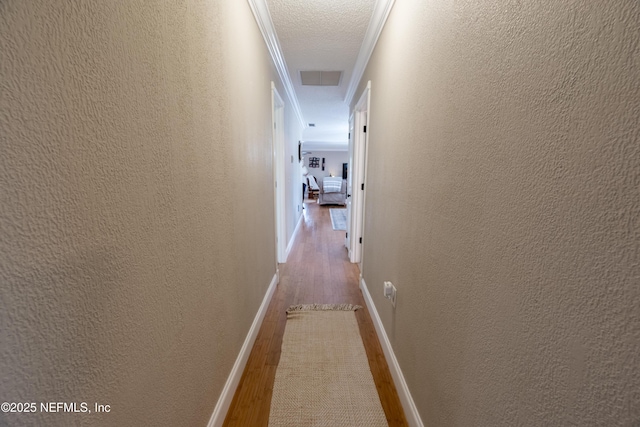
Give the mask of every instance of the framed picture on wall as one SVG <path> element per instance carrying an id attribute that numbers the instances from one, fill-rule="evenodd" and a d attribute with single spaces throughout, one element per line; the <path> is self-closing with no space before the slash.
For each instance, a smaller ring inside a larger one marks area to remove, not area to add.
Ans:
<path id="1" fill-rule="evenodd" d="M 311 157 L 309 160 L 309 167 L 312 168 L 318 168 L 319 166 L 319 158 L 317 157 Z"/>

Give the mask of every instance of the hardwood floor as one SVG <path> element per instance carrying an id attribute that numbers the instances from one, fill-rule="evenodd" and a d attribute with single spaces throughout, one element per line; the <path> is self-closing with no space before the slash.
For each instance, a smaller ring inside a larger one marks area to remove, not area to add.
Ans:
<path id="1" fill-rule="evenodd" d="M 344 242 L 345 232 L 332 230 L 328 207 L 311 202 L 305 204 L 303 223 L 286 264 L 280 264 L 281 277 L 272 299 L 225 420 L 224 426 L 268 426 L 269 415 L 273 384 L 278 363 L 286 319 L 286 310 L 290 305 L 312 303 L 350 303 L 364 306 L 355 312 L 373 376 L 389 426 L 407 426 L 406 420 L 371 318 L 358 285 L 359 271 L 357 265 L 349 263 Z"/>

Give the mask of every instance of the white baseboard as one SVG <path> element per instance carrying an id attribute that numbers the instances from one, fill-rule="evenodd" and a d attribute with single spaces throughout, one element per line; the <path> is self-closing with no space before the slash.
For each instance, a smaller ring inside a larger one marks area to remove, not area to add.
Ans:
<path id="1" fill-rule="evenodd" d="M 210 427 L 218 427 L 222 426 L 242 375 L 254 343 L 274 292 L 279 281 L 279 271 L 276 271 L 269 286 L 262 303 L 255 317 L 252 325 L 246 337 L 242 347 L 228 378 L 207 426 Z"/>
<path id="2" fill-rule="evenodd" d="M 286 249 L 285 256 L 285 261 L 284 259 L 285 263 L 291 251 L 294 243 L 302 224 L 304 215 L 302 214 L 301 214 L 298 221 L 291 238 Z"/>
<path id="3" fill-rule="evenodd" d="M 360 288 L 364 297 L 367 307 L 370 313 L 381 345 L 384 353 L 402 405 L 409 425 L 413 427 L 424 427 L 424 426 L 407 385 L 386 333 L 365 282 L 364 278 L 360 277 Z"/>

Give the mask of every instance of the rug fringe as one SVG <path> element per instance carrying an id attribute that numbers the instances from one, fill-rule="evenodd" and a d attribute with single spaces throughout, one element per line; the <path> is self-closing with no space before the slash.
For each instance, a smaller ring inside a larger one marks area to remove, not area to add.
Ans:
<path id="1" fill-rule="evenodd" d="M 345 304 L 308 304 L 292 305 L 287 309 L 286 313 L 306 311 L 355 311 L 363 307 L 359 305 L 348 304 L 344 303 Z"/>

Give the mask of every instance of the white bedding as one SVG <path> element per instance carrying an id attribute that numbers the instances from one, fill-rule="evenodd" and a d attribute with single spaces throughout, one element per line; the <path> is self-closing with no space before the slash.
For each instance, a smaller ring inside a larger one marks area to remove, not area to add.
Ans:
<path id="1" fill-rule="evenodd" d="M 324 193 L 337 193 L 341 192 L 342 184 L 342 178 L 336 177 L 324 177 L 323 182 L 323 189 Z"/>

